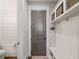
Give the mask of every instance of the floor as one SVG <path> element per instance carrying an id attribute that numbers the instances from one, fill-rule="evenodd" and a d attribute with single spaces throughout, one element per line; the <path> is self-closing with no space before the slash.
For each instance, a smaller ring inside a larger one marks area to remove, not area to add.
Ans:
<path id="1" fill-rule="evenodd" d="M 32 56 L 32 59 L 48 59 L 48 57 L 44 56 Z"/>

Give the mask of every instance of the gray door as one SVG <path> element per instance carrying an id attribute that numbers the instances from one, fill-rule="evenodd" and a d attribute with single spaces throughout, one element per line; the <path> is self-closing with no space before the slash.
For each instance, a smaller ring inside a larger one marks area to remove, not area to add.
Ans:
<path id="1" fill-rule="evenodd" d="M 32 25 L 31 30 L 31 51 L 32 49 L 31 54 L 33 56 L 46 56 L 46 11 L 44 10 L 37 10 L 39 11 L 35 10 L 32 10 L 31 13 L 31 27 Z"/>

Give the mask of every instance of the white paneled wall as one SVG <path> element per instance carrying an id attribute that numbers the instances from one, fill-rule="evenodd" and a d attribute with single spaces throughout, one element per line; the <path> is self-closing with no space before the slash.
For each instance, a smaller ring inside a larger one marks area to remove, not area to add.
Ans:
<path id="1" fill-rule="evenodd" d="M 60 23 L 56 25 L 56 50 L 57 48 L 56 52 L 57 54 L 56 58 L 59 59 L 79 59 L 78 55 L 79 57 L 79 15 L 77 16 L 75 16 L 71 18 L 69 18 L 69 21 L 65 21 L 67 20 L 60 22 Z"/>
<path id="2" fill-rule="evenodd" d="M 0 44 L 3 48 L 4 49 L 8 50 L 7 51 L 7 55 L 10 56 L 11 55 L 12 56 L 16 56 L 16 47 L 15 49 L 12 45 L 15 41 L 16 43 L 17 35 L 17 31 L 16 33 L 17 29 L 17 0 L 0 0 Z"/>
<path id="3" fill-rule="evenodd" d="M 52 57 L 50 53 L 50 49 L 49 48 L 52 47 L 56 47 L 56 43 L 55 36 L 55 32 L 54 31 L 50 29 L 52 26 L 52 24 L 51 24 L 49 26 L 49 41 L 48 39 L 49 45 L 48 43 L 49 47 L 48 49 L 49 49 L 49 59 L 52 59 Z M 52 11 L 56 4 L 57 3 L 50 3 L 49 7 L 49 11 L 50 21 L 49 19 L 50 23 L 51 23 L 51 18 Z"/>
<path id="4" fill-rule="evenodd" d="M 50 40 L 49 38 L 49 47 L 56 47 L 56 42 L 55 37 L 54 33 L 55 35 L 55 31 L 54 31 L 50 29 L 49 32 L 50 33 L 49 36 Z M 51 24 L 51 18 L 52 11 L 54 8 L 56 4 L 57 3 L 53 3 L 49 5 L 50 11 L 49 9 L 50 17 L 50 21 Z M 49 27 L 52 27 L 52 24 L 49 25 L 51 26 Z"/>
<path id="5" fill-rule="evenodd" d="M 17 7 L 17 35 L 18 33 L 17 37 L 17 41 L 20 43 L 18 47 L 18 52 L 17 50 L 18 54 L 18 59 L 26 59 L 26 58 L 28 54 L 28 45 L 29 33 L 28 34 L 29 30 L 28 31 L 29 27 L 28 29 L 29 25 L 27 17 L 28 16 L 27 13 L 28 15 L 27 11 L 28 5 L 27 4 L 27 0 L 16 0 L 18 1 L 17 4 L 18 2 Z"/>

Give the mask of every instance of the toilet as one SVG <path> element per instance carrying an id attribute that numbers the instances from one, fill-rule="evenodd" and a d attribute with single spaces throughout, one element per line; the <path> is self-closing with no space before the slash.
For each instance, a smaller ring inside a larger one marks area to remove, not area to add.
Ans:
<path id="1" fill-rule="evenodd" d="M 4 55 L 6 54 L 6 50 L 0 50 L 0 59 L 4 59 Z"/>

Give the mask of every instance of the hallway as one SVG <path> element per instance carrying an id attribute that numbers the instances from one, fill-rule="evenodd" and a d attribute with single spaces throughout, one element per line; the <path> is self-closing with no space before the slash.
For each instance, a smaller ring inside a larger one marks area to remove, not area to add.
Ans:
<path id="1" fill-rule="evenodd" d="M 79 59 L 79 0 L 0 0 L 0 59 Z"/>

